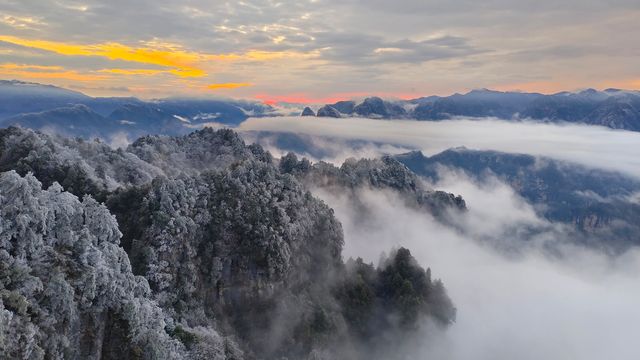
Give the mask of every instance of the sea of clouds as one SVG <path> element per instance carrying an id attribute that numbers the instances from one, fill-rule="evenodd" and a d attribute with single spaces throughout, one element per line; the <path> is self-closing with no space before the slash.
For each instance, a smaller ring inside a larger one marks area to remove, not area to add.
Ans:
<path id="1" fill-rule="evenodd" d="M 488 178 L 479 183 L 456 171 L 447 171 L 432 187 L 463 195 L 470 211 L 455 219 L 457 227 L 446 226 L 424 213 L 409 208 L 393 194 L 362 188 L 359 197 L 370 211 L 364 221 L 346 195 L 317 190 L 313 192 L 333 208 L 345 231 L 345 257 L 358 256 L 376 264 L 381 253 L 395 247 L 406 246 L 423 266 L 431 266 L 434 276 L 442 279 L 458 309 L 457 322 L 444 333 L 425 325 L 422 336 L 408 340 L 407 353 L 398 357 L 406 359 L 434 358 L 447 360 L 570 359 L 638 359 L 637 339 L 640 327 L 640 251 L 635 248 L 614 257 L 592 248 L 581 247 L 567 241 L 569 229 L 564 225 L 551 223 L 537 215 L 536 211 L 509 186 L 495 178 Z M 251 119 L 239 126 L 241 131 L 294 132 L 304 134 L 313 145 L 322 149 L 318 159 L 339 162 L 350 155 L 360 156 L 419 149 L 430 155 L 452 147 L 465 146 L 469 148 L 531 154 L 576 162 L 587 166 L 618 171 L 640 178 L 640 134 L 589 126 L 542 124 L 523 122 L 515 123 L 490 119 L 480 121 L 463 119 L 443 122 L 387 121 L 366 119 L 284 118 Z M 277 154 L 277 145 L 266 137 L 261 141 Z M 505 251 L 504 243 L 516 246 L 520 251 Z M 360 139 L 366 143 L 353 143 L 348 139 Z M 549 244 L 554 244 L 554 253 L 548 253 Z"/>
<path id="2" fill-rule="evenodd" d="M 450 148 L 464 146 L 471 149 L 482 150 L 489 150 L 545 156 L 609 170 L 620 171 L 640 178 L 640 132 L 617 130 L 596 126 L 569 124 L 555 124 L 535 122 L 517 122 L 494 119 L 463 119 L 435 122 L 408 120 L 379 120 L 356 118 L 278 117 L 269 118 L 250 118 L 237 128 L 241 131 L 260 131 L 297 133 L 324 137 L 334 139 L 358 139 L 393 146 L 400 152 L 407 148 L 420 149 L 427 155 L 432 155 Z"/>

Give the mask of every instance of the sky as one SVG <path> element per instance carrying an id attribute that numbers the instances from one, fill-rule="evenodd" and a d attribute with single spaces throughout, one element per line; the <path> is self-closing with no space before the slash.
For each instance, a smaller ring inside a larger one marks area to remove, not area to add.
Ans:
<path id="1" fill-rule="evenodd" d="M 324 103 L 342 99 L 376 95 L 391 98 L 410 98 L 433 94 L 442 95 L 482 88 L 550 93 L 590 87 L 640 89 L 640 69 L 637 65 L 640 48 L 634 44 L 640 36 L 640 2 L 633 0 L 512 1 L 380 0 L 247 0 L 243 1 L 167 0 L 0 0 L 0 78 L 54 84 L 97 96 L 137 96 L 143 98 L 174 96 L 210 96 L 259 99 L 265 101 Z"/>

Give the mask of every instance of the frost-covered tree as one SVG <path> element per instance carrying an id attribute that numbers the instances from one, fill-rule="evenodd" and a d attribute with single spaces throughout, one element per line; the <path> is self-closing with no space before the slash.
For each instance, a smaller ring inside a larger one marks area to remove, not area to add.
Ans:
<path id="1" fill-rule="evenodd" d="M 393 251 L 389 257 L 384 258 L 378 268 L 359 259 L 355 260 L 351 259 L 347 262 L 344 275 L 335 290 L 345 318 L 353 336 L 357 339 L 356 343 L 369 350 L 364 352 L 368 357 L 382 349 L 393 349 L 402 339 L 426 324 L 430 320 L 441 326 L 447 326 L 455 322 L 456 310 L 440 280 L 432 280 L 430 269 L 424 270 L 411 255 L 409 249 L 401 248 Z"/>
<path id="2" fill-rule="evenodd" d="M 231 327 L 235 333 L 259 347 L 267 347 L 274 352 L 283 351 L 280 343 L 287 342 L 292 334 L 285 332 L 277 339 L 272 334 L 273 328 L 291 321 L 289 332 L 294 330 L 301 318 L 285 316 L 283 309 L 302 314 L 314 311 L 311 293 L 326 303 L 331 302 L 325 291 L 332 276 L 341 264 L 342 230 L 331 209 L 313 197 L 291 176 L 280 174 L 275 165 L 250 159 L 220 171 L 207 172 L 196 177 L 182 176 L 175 179 L 157 178 L 150 186 L 118 192 L 107 203 L 130 232 L 125 234 L 124 240 L 137 272 L 147 278 L 160 304 L 171 310 L 175 317 L 192 325 L 205 325 L 216 319 Z"/>
<path id="3" fill-rule="evenodd" d="M 397 264 L 378 269 L 360 264 L 357 278 L 341 258 L 343 238 L 341 226 L 329 207 L 309 192 L 316 187 L 356 194 L 357 188 L 397 191 L 407 202 L 432 213 L 445 209 L 465 207 L 461 199 L 424 188 L 406 168 L 389 159 L 347 161 L 340 169 L 325 163 L 313 164 L 289 154 L 278 163 L 260 145 L 246 145 L 234 131 L 205 129 L 182 137 L 144 137 L 123 150 L 113 150 L 101 142 L 57 137 L 18 128 L 0 129 L 0 170 L 7 172 L 0 176 L 0 347 L 8 358 L 183 359 L 304 359 L 367 358 L 360 345 L 364 338 L 380 338 L 412 327 L 385 322 L 379 314 L 388 312 L 409 318 L 414 314 L 431 317 L 444 324 L 450 321 L 452 305 L 440 281 L 431 281 L 429 275 L 412 262 L 408 274 Z M 384 271 L 393 273 L 391 285 L 383 286 Z"/>
<path id="4" fill-rule="evenodd" d="M 127 150 L 146 162 L 164 170 L 168 176 L 173 177 L 181 173 L 196 174 L 209 170 L 225 168 L 238 161 L 254 159 L 271 163 L 271 156 L 259 146 L 247 146 L 237 133 L 229 129 L 216 130 L 206 128 L 181 137 L 157 136 L 148 136 L 140 138 L 130 145 Z"/>
<path id="5" fill-rule="evenodd" d="M 81 201 L 73 195 L 63 191 L 56 182 L 47 190 L 41 190 L 41 185 L 31 174 L 21 178 L 15 171 L 0 174 L 0 358 L 7 359 L 181 359 L 189 357 L 190 351 L 179 339 L 172 338 L 166 329 L 176 329 L 175 324 L 150 297 L 150 290 L 146 280 L 132 273 L 127 255 L 119 245 L 120 233 L 115 219 L 104 206 L 87 196 Z M 209 358 L 227 359 L 226 341 L 211 330 L 196 330 L 194 336 L 200 336 L 207 345 L 192 349 L 194 353 L 208 354 Z"/>
<path id="6" fill-rule="evenodd" d="M 460 197 L 446 192 L 433 190 L 427 187 L 419 177 L 404 165 L 392 157 L 386 156 L 375 159 L 348 159 L 339 167 L 322 161 L 311 165 L 307 159 L 298 160 L 295 154 L 289 153 L 280 160 L 280 168 L 282 172 L 293 174 L 303 182 L 309 189 L 320 189 L 334 193 L 350 195 L 353 205 L 357 207 L 360 201 L 358 192 L 364 189 L 391 191 L 400 195 L 409 206 L 421 209 L 442 220 L 446 220 L 446 216 L 449 211 L 464 211 L 466 207 L 465 201 Z"/>
<path id="7" fill-rule="evenodd" d="M 31 130 L 14 127 L 0 130 L 0 171 L 14 170 L 21 175 L 32 174 L 47 187 L 57 181 L 64 189 L 80 197 L 88 193 L 95 198 L 103 200 L 109 192 L 119 187 L 143 184 L 162 174 L 161 170 L 141 160 L 135 155 L 120 149 L 115 150 L 99 140 L 93 141 L 88 141 L 80 139 L 69 139 L 53 135 L 48 135 Z"/>

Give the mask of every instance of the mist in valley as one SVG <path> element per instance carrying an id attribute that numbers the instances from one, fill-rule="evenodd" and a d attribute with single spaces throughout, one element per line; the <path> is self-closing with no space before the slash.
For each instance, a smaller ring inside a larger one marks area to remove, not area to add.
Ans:
<path id="1" fill-rule="evenodd" d="M 412 340 L 404 355 L 407 359 L 428 358 L 455 359 L 637 359 L 635 341 L 640 315 L 637 305 L 640 301 L 640 251 L 634 248 L 614 256 L 598 249 L 577 244 L 570 225 L 551 222 L 539 215 L 536 209 L 499 178 L 487 176 L 480 181 L 453 169 L 442 169 L 440 180 L 427 186 L 463 196 L 469 210 L 463 214 L 450 213 L 450 225 L 445 225 L 428 214 L 409 207 L 393 193 L 367 188 L 359 188 L 357 196 L 361 203 L 356 207 L 348 195 L 317 189 L 312 192 L 335 210 L 345 232 L 344 258 L 359 257 L 376 265 L 382 253 L 391 248 L 407 247 L 423 266 L 432 267 L 434 277 L 443 279 L 457 308 L 457 322 L 444 332 L 426 324 L 421 335 Z M 617 171 L 634 176 L 640 175 L 638 149 L 628 145 L 639 140 L 640 134 L 583 126 L 515 123 L 493 120 L 477 121 L 463 120 L 438 123 L 315 118 L 310 121 L 284 118 L 250 120 L 240 127 L 245 130 L 294 131 L 304 135 L 311 146 L 306 153 L 324 155 L 314 159 L 340 163 L 352 151 L 352 157 L 361 157 L 364 149 L 372 156 L 400 152 L 405 148 L 415 148 L 431 154 L 456 146 L 526 153 L 575 162 L 591 167 Z M 274 138 L 264 137 L 261 143 L 272 152 L 282 154 L 287 151 L 278 148 Z M 365 142 L 354 147 L 349 138 Z M 329 143 L 324 136 L 338 138 Z"/>
<path id="2" fill-rule="evenodd" d="M 634 249 L 614 259 L 592 249 L 566 244 L 562 227 L 553 225 L 536 216 L 532 208 L 503 184 L 475 184 L 468 179 L 454 176 L 435 186 L 462 194 L 468 202 L 469 211 L 456 220 L 463 225 L 459 231 L 443 225 L 427 214 L 406 207 L 403 202 L 392 194 L 362 189 L 360 195 L 368 211 L 365 220 L 345 197 L 320 191 L 314 193 L 333 207 L 345 230 L 345 257 L 358 256 L 376 264 L 382 253 L 393 247 L 408 247 L 420 263 L 431 265 L 434 277 L 443 279 L 457 308 L 457 322 L 443 333 L 426 326 L 430 333 L 406 348 L 408 359 L 427 358 L 456 359 L 634 359 L 638 356 L 635 341 L 637 325 L 640 321 L 639 300 L 640 251 Z M 518 228 L 538 229 L 537 240 L 519 238 Z M 503 250 L 497 243 L 507 242 L 519 247 L 518 251 Z M 550 254 L 542 245 L 551 242 L 562 254 Z"/>
<path id="3" fill-rule="evenodd" d="M 522 121 L 518 122 L 494 119 L 475 119 L 461 118 L 457 120 L 439 121 L 378 120 L 355 118 L 340 118 L 275 117 L 271 118 L 250 118 L 237 128 L 241 131 L 261 131 L 295 133 L 332 138 L 334 156 L 329 155 L 318 160 L 341 162 L 344 157 L 344 140 L 360 139 L 375 144 L 393 145 L 398 148 L 396 152 L 403 152 L 401 148 L 411 148 L 421 150 L 428 156 L 455 147 L 464 146 L 471 149 L 499 151 L 549 157 L 578 163 L 587 166 L 622 172 L 640 178 L 640 133 L 595 126 L 568 124 L 550 124 Z M 384 148 L 380 146 L 368 148 L 368 154 L 374 154 L 377 147 L 377 154 L 388 152 L 389 148 Z"/>

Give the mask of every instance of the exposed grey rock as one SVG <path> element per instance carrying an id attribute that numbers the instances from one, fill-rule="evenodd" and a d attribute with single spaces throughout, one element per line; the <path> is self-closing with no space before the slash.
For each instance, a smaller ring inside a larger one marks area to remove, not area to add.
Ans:
<path id="1" fill-rule="evenodd" d="M 333 104 L 330 104 L 331 106 L 340 112 L 340 113 L 349 115 L 353 114 L 356 105 L 355 101 L 349 101 L 339 101 Z"/>
<path id="2" fill-rule="evenodd" d="M 318 110 L 317 115 L 319 117 L 327 117 L 340 118 L 341 116 L 340 112 L 331 106 L 329 105 L 325 105 Z"/>
<path id="3" fill-rule="evenodd" d="M 402 106 L 389 102 L 385 101 L 378 97 L 368 97 L 360 104 L 354 107 L 354 111 L 358 116 L 377 118 L 399 118 L 405 116 L 406 112 Z"/>
<path id="4" fill-rule="evenodd" d="M 314 112 L 311 108 L 307 107 L 305 107 L 302 112 L 301 115 L 302 116 L 316 116 Z"/>

